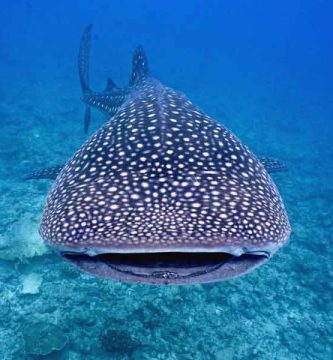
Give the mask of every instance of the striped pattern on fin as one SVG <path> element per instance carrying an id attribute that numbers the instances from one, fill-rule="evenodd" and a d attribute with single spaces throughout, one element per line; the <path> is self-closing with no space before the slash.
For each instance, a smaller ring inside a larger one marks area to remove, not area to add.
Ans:
<path id="1" fill-rule="evenodd" d="M 104 112 L 111 116 L 115 115 L 115 114 L 123 103 L 125 102 L 127 98 L 130 93 L 130 90 L 124 89 L 115 88 L 107 92 L 100 93 L 94 92 L 90 93 L 83 97 L 83 100 L 86 104 Z"/>

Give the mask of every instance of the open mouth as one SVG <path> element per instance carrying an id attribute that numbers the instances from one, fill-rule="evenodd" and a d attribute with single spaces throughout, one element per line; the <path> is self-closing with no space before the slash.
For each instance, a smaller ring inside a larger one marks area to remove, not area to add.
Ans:
<path id="1" fill-rule="evenodd" d="M 243 274 L 262 264 L 268 260 L 269 254 L 264 253 L 260 254 L 252 254 L 248 253 L 240 256 L 235 256 L 225 252 L 198 252 L 194 253 L 178 252 L 161 252 L 159 253 L 109 253 L 92 256 L 80 253 L 62 253 L 62 256 L 86 272 L 99 276 L 127 282 L 158 284 L 181 284 L 202 283 L 226 280 Z"/>

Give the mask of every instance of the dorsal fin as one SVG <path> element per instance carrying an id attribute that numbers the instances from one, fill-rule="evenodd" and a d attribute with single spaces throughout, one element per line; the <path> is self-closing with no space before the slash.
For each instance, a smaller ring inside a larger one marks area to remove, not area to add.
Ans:
<path id="1" fill-rule="evenodd" d="M 108 79 L 107 77 L 107 81 L 106 86 L 104 91 L 106 91 L 106 92 L 111 90 L 117 87 L 113 80 L 109 77 Z"/>
<path id="2" fill-rule="evenodd" d="M 147 58 L 144 50 L 142 46 L 138 46 L 135 50 L 133 54 L 132 67 L 132 71 L 131 78 L 129 84 L 130 86 L 134 86 L 138 85 L 143 82 L 142 81 L 149 76 L 149 68 Z"/>

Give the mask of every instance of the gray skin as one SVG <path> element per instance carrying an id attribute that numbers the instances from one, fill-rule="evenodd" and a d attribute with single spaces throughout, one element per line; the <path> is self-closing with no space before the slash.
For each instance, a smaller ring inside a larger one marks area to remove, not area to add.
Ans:
<path id="1" fill-rule="evenodd" d="M 46 244 L 81 269 L 95 275 L 121 281 L 156 284 L 191 284 L 226 280 L 246 273 L 267 261 L 287 240 L 290 234 L 290 227 L 282 200 L 274 183 L 264 166 L 265 161 L 273 172 L 279 163 L 268 159 L 261 161 L 226 128 L 206 115 L 188 100 L 186 96 L 165 86 L 151 76 L 143 49 L 139 47 L 134 54 L 132 75 L 128 89 L 115 90 L 111 85 L 104 94 L 93 93 L 89 90 L 87 56 L 89 48 L 91 26 L 83 34 L 79 56 L 80 78 L 86 104 L 106 111 L 113 115 L 73 156 L 63 167 L 51 168 L 56 179 L 49 193 L 41 222 L 40 232 Z"/>

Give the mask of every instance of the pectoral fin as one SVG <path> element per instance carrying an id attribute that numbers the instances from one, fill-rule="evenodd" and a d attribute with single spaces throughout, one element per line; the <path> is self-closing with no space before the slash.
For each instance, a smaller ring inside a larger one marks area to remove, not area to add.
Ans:
<path id="1" fill-rule="evenodd" d="M 259 158 L 260 161 L 264 166 L 268 173 L 271 173 L 283 171 L 287 171 L 288 169 L 286 164 L 278 159 L 265 157 L 263 157 Z"/>
<path id="2" fill-rule="evenodd" d="M 40 169 L 33 171 L 26 176 L 25 175 L 24 180 L 43 179 L 48 179 L 55 180 L 58 175 L 64 166 L 65 165 L 58 165 L 50 167 L 41 169 Z"/>

